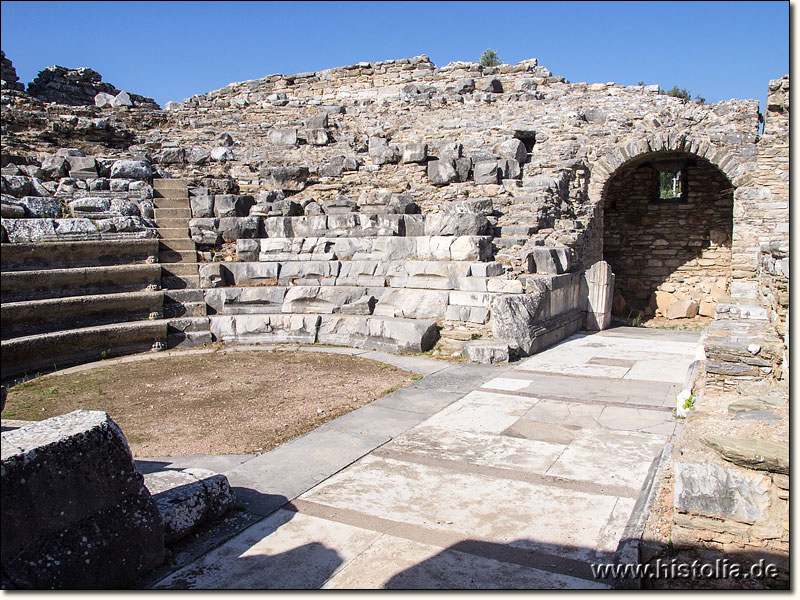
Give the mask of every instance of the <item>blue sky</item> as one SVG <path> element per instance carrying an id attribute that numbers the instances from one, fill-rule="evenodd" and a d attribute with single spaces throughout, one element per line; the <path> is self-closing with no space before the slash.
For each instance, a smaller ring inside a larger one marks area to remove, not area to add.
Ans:
<path id="1" fill-rule="evenodd" d="M 2 49 L 12 61 L 22 82 L 28 83 L 46 66 L 91 67 L 115 87 L 155 98 L 160 104 L 269 74 L 315 71 L 337 66 L 427 54 L 439 67 L 455 60 L 478 60 L 483 50 L 492 47 L 506 64 L 536 57 L 542 65 L 574 82 L 656 83 L 667 89 L 677 85 L 712 102 L 733 98 L 758 98 L 763 111 L 768 80 L 789 73 L 789 2 L 223 2 L 1 2 Z"/>

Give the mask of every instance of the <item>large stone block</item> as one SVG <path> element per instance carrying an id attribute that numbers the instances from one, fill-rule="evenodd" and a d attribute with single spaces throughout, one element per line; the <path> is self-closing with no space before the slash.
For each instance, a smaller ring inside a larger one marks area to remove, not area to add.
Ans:
<path id="1" fill-rule="evenodd" d="M 442 186 L 458 180 L 459 176 L 454 159 L 442 159 L 429 161 L 427 165 L 427 173 L 430 183 L 436 186 Z"/>
<path id="2" fill-rule="evenodd" d="M 372 316 L 370 317 L 342 315 L 323 315 L 321 321 L 318 337 L 319 343 L 348 346 L 394 352 L 425 352 L 434 346 L 439 337 L 439 331 L 435 322 Z"/>
<path id="3" fill-rule="evenodd" d="M 214 196 L 214 216 L 219 217 L 243 217 L 249 215 L 250 207 L 254 205 L 255 201 L 253 197 L 249 195 L 222 194 Z"/>
<path id="4" fill-rule="evenodd" d="M 164 542 L 169 545 L 185 537 L 203 524 L 220 518 L 236 506 L 236 498 L 225 476 L 205 469 L 190 468 L 179 471 L 161 471 L 145 476 L 146 485 L 152 495 L 164 522 Z"/>
<path id="5" fill-rule="evenodd" d="M 380 165 L 394 163 L 398 162 L 399 157 L 399 153 L 395 147 L 390 145 L 386 139 L 381 137 L 370 137 L 368 143 L 368 151 L 374 165 Z"/>
<path id="6" fill-rule="evenodd" d="M 507 339 L 524 355 L 530 354 L 535 347 L 536 327 L 540 322 L 540 307 L 544 299 L 544 293 L 535 294 L 507 295 L 495 296 L 491 308 L 493 338 L 498 339 Z"/>
<path id="7" fill-rule="evenodd" d="M 336 286 L 296 286 L 288 289 L 285 296 L 281 312 L 286 313 L 306 313 L 317 314 L 350 313 L 346 307 L 357 302 L 368 295 L 367 288 Z M 370 303 L 374 309 L 375 299 L 369 294 L 373 299 Z"/>
<path id="8" fill-rule="evenodd" d="M 136 467 L 124 436 L 116 424 L 104 412 L 80 410 L 2 433 L 2 517 L 2 545 L 1 549 L 3 578 L 16 588 L 117 589 L 129 586 L 137 577 L 162 564 L 164 555 L 164 534 L 162 518 Z"/>
<path id="9" fill-rule="evenodd" d="M 319 315 L 254 314 L 250 315 L 214 316 L 210 317 L 210 329 L 215 339 L 227 343 L 298 343 L 311 344 L 315 343 L 320 319 Z"/>
<path id="10" fill-rule="evenodd" d="M 723 519 L 733 518 L 740 521 L 752 523 L 763 520 L 769 504 L 768 477 L 748 474 L 738 470 L 713 464 L 686 463 L 676 461 L 674 465 L 675 480 L 674 503 L 675 509 L 681 512 L 698 514 Z"/>
<path id="11" fill-rule="evenodd" d="M 426 216 L 425 225 L 425 234 L 431 236 L 457 236 L 486 235 L 490 233 L 491 226 L 485 215 L 474 213 L 459 212 L 450 214 L 444 213 L 435 213 Z"/>
<path id="12" fill-rule="evenodd" d="M 586 298 L 584 328 L 590 331 L 604 330 L 610 326 L 611 319 L 615 277 L 609 264 L 604 261 L 599 261 L 589 269 L 585 271 L 581 280 L 581 296 Z"/>
<path id="13" fill-rule="evenodd" d="M 514 357 L 514 353 L 509 343 L 502 340 L 474 340 L 462 343 L 462 355 L 470 361 L 486 364 L 508 363 Z"/>
<path id="14" fill-rule="evenodd" d="M 305 186 L 309 175 L 309 171 L 308 167 L 302 166 L 289 166 L 285 167 L 271 167 L 262 169 L 261 176 L 265 179 L 266 183 L 276 190 L 289 191 L 301 191 Z"/>
<path id="15" fill-rule="evenodd" d="M 53 219 L 12 219 L 2 218 L 2 227 L 5 231 L 8 237 L 8 241 L 12 243 L 38 242 L 47 239 L 53 239 L 55 236 L 55 223 Z"/>
<path id="16" fill-rule="evenodd" d="M 152 176 L 152 169 L 150 163 L 146 161 L 122 160 L 118 160 L 113 163 L 111 167 L 110 177 L 115 178 L 139 180 L 149 180 Z"/>
<path id="17" fill-rule="evenodd" d="M 444 319 L 449 292 L 445 291 L 416 289 L 392 288 L 384 292 L 378 301 L 373 314 L 377 316 L 399 317 L 419 319 Z"/>
<path id="18" fill-rule="evenodd" d="M 220 287 L 213 289 L 206 289 L 204 295 L 206 304 L 218 314 L 232 315 L 245 314 L 267 314 L 280 312 L 288 288 L 273 286 L 258 286 L 256 287 Z"/>

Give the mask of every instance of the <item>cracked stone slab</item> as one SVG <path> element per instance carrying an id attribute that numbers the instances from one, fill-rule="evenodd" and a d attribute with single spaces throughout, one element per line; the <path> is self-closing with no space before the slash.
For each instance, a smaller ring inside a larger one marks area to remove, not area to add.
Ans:
<path id="1" fill-rule="evenodd" d="M 425 426 L 437 426 L 442 428 L 476 432 L 493 433 L 500 433 L 515 422 L 522 415 L 538 402 L 536 399 L 478 391 L 473 391 L 424 422 Z"/>

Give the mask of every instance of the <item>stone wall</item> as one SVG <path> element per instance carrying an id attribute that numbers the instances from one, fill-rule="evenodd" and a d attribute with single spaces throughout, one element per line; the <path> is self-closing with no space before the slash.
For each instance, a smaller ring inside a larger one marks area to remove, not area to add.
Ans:
<path id="1" fill-rule="evenodd" d="M 60 66 L 51 66 L 41 71 L 29 85 L 27 90 L 30 95 L 42 101 L 78 106 L 83 105 L 95 105 L 97 94 L 106 94 L 111 97 L 117 97 L 121 92 L 115 86 L 102 81 L 101 75 L 94 70 L 84 67 L 73 69 Z M 157 109 L 158 105 L 154 100 L 140 95 L 124 92 L 126 97 L 125 104 L 131 106 L 143 106 Z"/>
<path id="2" fill-rule="evenodd" d="M 699 315 L 710 317 L 714 316 L 714 305 L 719 298 L 726 295 L 730 278 L 730 248 L 733 223 L 733 192 L 730 184 L 718 170 L 705 161 L 691 161 L 686 168 L 686 201 L 659 201 L 658 196 L 658 163 L 648 162 L 624 168 L 608 182 L 603 219 L 604 233 L 604 255 L 616 275 L 615 312 L 621 316 L 640 313 L 677 318 Z"/>
<path id="3" fill-rule="evenodd" d="M 20 83 L 15 69 L 12 63 L 5 55 L 5 53 L 0 50 L 0 79 L 2 82 L 2 89 L 24 90 L 24 85 Z"/>

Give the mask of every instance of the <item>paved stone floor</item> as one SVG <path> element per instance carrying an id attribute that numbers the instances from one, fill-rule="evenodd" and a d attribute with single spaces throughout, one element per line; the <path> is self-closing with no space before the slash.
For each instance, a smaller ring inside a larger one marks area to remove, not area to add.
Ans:
<path id="1" fill-rule="evenodd" d="M 256 457 L 229 457 L 226 473 L 255 523 L 152 585 L 157 588 L 274 589 L 307 588 L 547 588 L 599 588 L 610 583 L 592 578 L 590 563 L 609 562 L 639 516 L 643 496 L 665 444 L 675 432 L 674 398 L 695 355 L 700 334 L 631 328 L 618 328 L 595 334 L 579 334 L 515 365 L 489 366 L 441 363 L 421 380 L 267 454 Z M 171 459 L 152 459 L 155 464 L 170 464 Z"/>

